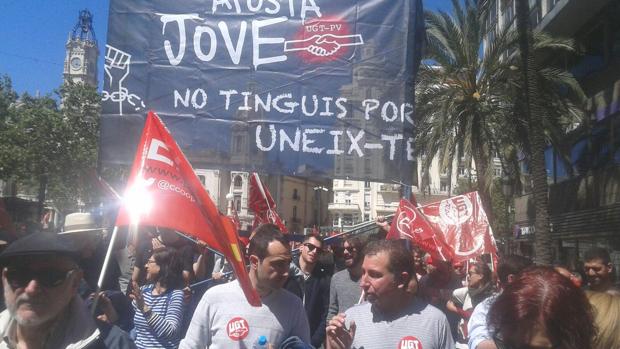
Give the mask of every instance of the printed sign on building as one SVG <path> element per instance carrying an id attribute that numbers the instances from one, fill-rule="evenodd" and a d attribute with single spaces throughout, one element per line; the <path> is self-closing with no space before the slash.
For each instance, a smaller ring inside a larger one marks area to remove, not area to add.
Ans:
<path id="1" fill-rule="evenodd" d="M 420 0 L 190 0 L 170 1 L 111 0 L 108 39 L 105 51 L 105 80 L 103 88 L 103 112 L 101 124 L 101 160 L 105 163 L 130 163 L 149 109 L 157 112 L 195 167 L 208 167 L 304 176 L 411 182 L 413 178 L 414 80 L 419 62 L 423 32 L 422 4 Z"/>

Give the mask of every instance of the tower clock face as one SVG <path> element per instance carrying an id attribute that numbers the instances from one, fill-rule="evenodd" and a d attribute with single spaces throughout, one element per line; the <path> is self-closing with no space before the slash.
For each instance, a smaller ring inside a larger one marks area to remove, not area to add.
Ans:
<path id="1" fill-rule="evenodd" d="M 73 57 L 70 62 L 71 68 L 75 70 L 80 69 L 82 65 L 82 62 L 80 58 L 78 57 Z"/>

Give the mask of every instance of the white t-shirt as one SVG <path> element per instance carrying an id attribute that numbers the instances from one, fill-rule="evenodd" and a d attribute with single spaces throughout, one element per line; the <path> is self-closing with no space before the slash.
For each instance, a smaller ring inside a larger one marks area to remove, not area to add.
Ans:
<path id="1" fill-rule="evenodd" d="M 306 343 L 310 343 L 310 337 L 308 321 L 301 300 L 293 294 L 283 289 L 277 290 L 265 297 L 261 297 L 262 307 L 253 307 L 248 303 L 238 282 L 234 281 L 229 283 L 216 286 L 210 289 L 204 294 L 195 311 L 185 338 L 180 343 L 179 349 L 218 348 L 251 348 L 260 335 L 266 336 L 268 342 L 276 348 L 285 340 L 292 336 L 297 336 Z"/>

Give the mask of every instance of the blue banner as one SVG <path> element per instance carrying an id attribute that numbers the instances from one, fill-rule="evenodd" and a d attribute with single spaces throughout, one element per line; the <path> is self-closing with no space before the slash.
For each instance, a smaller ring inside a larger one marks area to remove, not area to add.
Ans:
<path id="1" fill-rule="evenodd" d="M 424 32 L 421 0 L 383 0 L 111 0 L 107 42 L 105 50 L 105 75 L 101 129 L 100 159 L 104 163 L 131 163 L 148 109 L 157 112 L 171 132 L 195 168 L 219 168 L 312 177 L 361 179 L 371 181 L 400 181 L 409 185 L 414 178 L 415 160 L 413 153 L 414 116 L 414 82 L 420 58 Z"/>

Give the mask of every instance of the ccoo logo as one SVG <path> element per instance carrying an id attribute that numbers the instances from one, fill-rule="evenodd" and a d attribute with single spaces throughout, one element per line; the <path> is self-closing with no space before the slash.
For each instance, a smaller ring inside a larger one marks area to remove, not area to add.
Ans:
<path id="1" fill-rule="evenodd" d="M 237 341 L 244 340 L 242 339 L 246 338 L 249 332 L 249 327 L 248 322 L 244 319 L 240 317 L 235 317 L 228 322 L 227 327 L 227 333 L 230 339 Z"/>
<path id="2" fill-rule="evenodd" d="M 411 336 L 407 336 L 407 337 L 402 338 L 399 343 L 397 349 L 423 349 L 422 344 L 416 337 Z"/>

